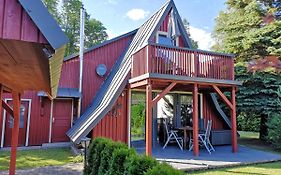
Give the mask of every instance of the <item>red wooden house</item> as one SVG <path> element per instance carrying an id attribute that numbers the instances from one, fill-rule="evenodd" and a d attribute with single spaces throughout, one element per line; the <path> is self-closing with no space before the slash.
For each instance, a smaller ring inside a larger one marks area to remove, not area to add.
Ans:
<path id="1" fill-rule="evenodd" d="M 25 92 L 23 103 L 31 105 L 26 116 L 31 119 L 24 120 L 27 131 L 21 145 L 40 145 L 45 143 L 68 142 L 80 143 L 82 138 L 103 136 L 130 144 L 130 118 L 131 94 L 135 92 L 142 92 L 146 94 L 146 153 L 151 155 L 152 144 L 156 139 L 155 127 L 157 123 L 157 102 L 168 94 L 172 95 L 175 102 L 180 103 L 181 96 L 188 95 L 192 102 L 193 113 L 192 118 L 194 129 L 193 136 L 196 138 L 200 121 L 213 120 L 213 130 L 219 132 L 214 132 L 214 141 L 226 132 L 228 140 L 232 134 L 233 152 L 237 151 L 236 132 L 235 95 L 236 87 L 241 83 L 234 80 L 234 61 L 232 55 L 211 52 L 193 49 L 188 35 L 173 1 L 171 0 L 166 3 L 139 28 L 135 30 L 90 48 L 84 52 L 83 76 L 82 93 L 79 93 L 79 55 L 73 55 L 64 59 L 62 71 L 57 98 L 51 101 L 47 98 L 45 92 Z M 224 114 L 220 108 L 215 95 L 212 93 L 217 93 L 231 110 L 231 119 Z M 2 129 L 2 146 L 8 146 L 8 141 L 4 141 L 7 133 Z M 82 102 L 81 117 L 77 116 L 79 98 Z M 230 101 L 222 92 L 231 92 L 233 97 Z M 198 142 L 195 138 L 194 154 L 198 155 Z M 175 112 L 175 118 L 181 114 L 178 108 Z M 178 125 L 182 124 L 176 119 Z M 3 127 L 7 120 L 2 123 Z"/>
<path id="2" fill-rule="evenodd" d="M 25 122 L 27 119 L 27 114 L 31 109 L 31 100 L 21 100 L 23 91 L 30 90 L 37 91 L 41 90 L 45 91 L 48 97 L 55 98 L 56 96 L 62 67 L 65 48 L 68 40 L 56 22 L 50 14 L 47 9 L 41 1 L 17 0 L 0 0 L 0 123 L 1 137 L 5 139 L 6 146 L 11 146 L 11 152 L 9 175 L 15 174 L 16 162 L 16 153 L 18 145 L 28 144 L 24 136 L 29 135 L 29 122 Z M 29 114 L 28 121 L 32 120 Z"/>

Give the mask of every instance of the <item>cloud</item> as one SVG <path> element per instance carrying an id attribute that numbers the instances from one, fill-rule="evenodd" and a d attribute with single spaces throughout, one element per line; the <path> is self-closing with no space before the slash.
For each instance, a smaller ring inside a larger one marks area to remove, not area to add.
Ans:
<path id="1" fill-rule="evenodd" d="M 133 9 L 129 10 L 126 14 L 126 16 L 132 20 L 137 21 L 145 18 L 149 15 L 149 11 L 146 11 L 142 9 Z"/>
<path id="2" fill-rule="evenodd" d="M 114 5 L 118 4 L 117 0 L 106 0 L 105 3 L 106 4 Z"/>
<path id="3" fill-rule="evenodd" d="M 121 35 L 129 32 L 129 31 L 115 32 L 111 30 L 108 30 L 106 31 L 108 35 L 108 39 L 111 39 Z"/>
<path id="4" fill-rule="evenodd" d="M 211 35 L 211 33 L 206 31 L 202 29 L 191 26 L 190 27 L 190 34 L 192 39 L 198 42 L 199 49 L 206 50 L 210 50 L 211 46 L 214 45 L 215 42 Z"/>

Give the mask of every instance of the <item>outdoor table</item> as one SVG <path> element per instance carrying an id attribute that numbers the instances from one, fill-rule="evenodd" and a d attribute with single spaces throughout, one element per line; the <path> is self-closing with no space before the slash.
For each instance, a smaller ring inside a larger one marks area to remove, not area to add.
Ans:
<path id="1" fill-rule="evenodd" d="M 183 146 L 183 148 L 186 149 L 187 147 L 187 142 L 188 138 L 187 138 L 189 134 L 189 140 L 191 138 L 193 131 L 193 127 L 189 126 L 186 126 L 177 128 L 178 130 L 182 130 L 184 134 L 183 143 L 184 141 Z"/>

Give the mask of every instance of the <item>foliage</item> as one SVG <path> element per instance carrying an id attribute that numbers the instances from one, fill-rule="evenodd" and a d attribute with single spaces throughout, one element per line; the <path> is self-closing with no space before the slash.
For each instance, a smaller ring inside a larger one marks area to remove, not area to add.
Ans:
<path id="1" fill-rule="evenodd" d="M 190 36 L 190 39 L 192 46 L 193 49 L 198 49 L 198 41 L 195 41 L 190 35 L 190 30 L 189 32 L 190 25 L 188 21 L 186 20 L 188 19 L 183 19 L 183 23 L 189 36 Z"/>
<path id="2" fill-rule="evenodd" d="M 281 25 L 280 20 L 276 20 L 273 22 L 268 24 L 264 24 L 263 20 L 271 9 L 264 7 L 268 6 L 265 1 L 259 2 L 255 0 L 228 0 L 226 4 L 227 4 L 227 10 L 220 13 L 216 20 L 216 26 L 213 35 L 216 41 L 216 45 L 212 48 L 218 51 L 230 53 L 234 53 L 236 56 L 236 61 L 247 61 L 258 58 L 262 58 L 269 55 L 274 55 L 281 56 L 281 52 L 280 48 L 281 44 Z"/>
<path id="3" fill-rule="evenodd" d="M 109 164 L 112 158 L 112 153 L 116 150 L 121 148 L 125 148 L 128 146 L 124 144 L 119 142 L 110 142 L 106 144 L 102 152 L 101 153 L 101 158 L 100 165 L 98 171 L 98 175 L 103 175 L 107 173 L 109 169 Z"/>
<path id="4" fill-rule="evenodd" d="M 112 153 L 112 160 L 110 162 L 110 166 L 109 170 L 106 175 L 124 175 L 125 173 L 125 169 L 124 164 L 126 160 L 129 157 L 133 155 L 136 155 L 136 153 L 134 149 L 121 148 L 116 150 Z"/>
<path id="5" fill-rule="evenodd" d="M 240 113 L 237 117 L 237 129 L 240 131 L 246 131 L 259 132 L 260 122 L 260 117 L 254 114 L 250 115 L 252 114 L 246 114 L 242 112 L 243 113 Z M 248 116 L 249 115 L 251 116 Z"/>
<path id="6" fill-rule="evenodd" d="M 147 175 L 184 175 L 184 173 L 171 167 L 171 166 L 165 163 L 160 163 L 162 164 L 159 164 L 154 167 L 144 174 Z"/>
<path id="7" fill-rule="evenodd" d="M 272 14 L 274 14 L 279 20 L 281 17 L 281 1 L 279 0 L 259 0 L 259 2 L 260 2 L 264 5 L 267 10 L 268 11 Z"/>
<path id="8" fill-rule="evenodd" d="M 61 149 L 55 148 L 57 149 L 49 149 L 27 150 L 18 150 L 17 155 L 17 169 L 26 169 L 38 167 L 51 166 L 57 166 L 66 164 L 71 163 L 76 163 L 84 161 L 82 156 L 73 156 L 70 149 L 60 148 Z M 0 171 L 3 170 L 8 170 L 9 166 L 10 158 L 10 152 L 8 151 L 0 151 Z"/>
<path id="9" fill-rule="evenodd" d="M 65 33 L 69 39 L 69 43 L 66 49 L 65 55 L 70 55 L 79 51 L 79 44 L 80 22 L 80 11 L 82 4 L 81 0 L 63 0 L 62 5 L 58 13 L 58 4 L 59 0 L 44 0 L 43 2 L 47 7 L 50 13 L 56 18 L 62 29 Z M 97 44 L 107 39 L 108 36 L 106 32 L 106 29 L 101 22 L 93 18 L 86 12 L 85 19 L 85 48 L 88 48 L 95 44 Z"/>
<path id="10" fill-rule="evenodd" d="M 89 148 L 89 153 L 87 163 L 86 169 L 85 167 L 84 172 L 85 175 L 89 174 L 94 175 L 98 175 L 98 173 L 102 158 L 102 154 L 101 154 L 104 149 L 108 143 L 109 145 L 111 141 L 109 139 L 103 138 L 97 138 L 90 144 Z"/>
<path id="11" fill-rule="evenodd" d="M 237 107 L 238 115 L 244 116 L 244 119 L 249 121 L 253 119 L 252 123 L 256 123 L 255 119 L 261 121 L 260 126 L 260 130 L 261 138 L 265 139 L 267 127 L 266 122 L 269 116 L 276 113 L 280 113 L 281 109 L 276 99 L 278 99 L 277 91 L 281 83 L 281 74 L 271 71 L 258 72 L 254 74 L 247 71 L 245 64 L 237 64 L 235 70 L 236 68 L 236 79 L 243 82 L 243 86 L 238 88 L 237 96 Z"/>
<path id="12" fill-rule="evenodd" d="M 270 141 L 276 149 L 280 149 L 281 151 L 281 116 L 280 114 L 276 114 L 272 116 L 267 124 L 268 126 L 268 137 L 267 135 L 268 141 Z"/>
<path id="13" fill-rule="evenodd" d="M 139 135 L 143 134 L 144 131 L 143 130 L 145 123 L 145 104 L 143 103 L 138 103 L 140 104 L 132 105 L 131 110 L 131 126 L 132 130 L 131 130 L 133 135 Z"/>
<path id="14" fill-rule="evenodd" d="M 150 157 L 144 155 L 138 156 L 140 155 L 132 155 L 127 159 L 125 163 L 125 167 L 127 174 L 128 175 L 144 175 L 144 174 L 155 166 L 157 165 L 157 161 L 153 159 Z"/>

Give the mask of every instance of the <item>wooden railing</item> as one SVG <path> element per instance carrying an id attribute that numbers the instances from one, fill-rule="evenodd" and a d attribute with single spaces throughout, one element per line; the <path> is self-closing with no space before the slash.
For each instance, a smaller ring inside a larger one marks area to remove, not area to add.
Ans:
<path id="1" fill-rule="evenodd" d="M 221 54 L 217 53 L 199 50 L 195 50 L 184 48 L 166 46 L 162 46 L 157 44 L 150 44 L 140 50 L 133 55 L 132 72 L 132 78 L 148 73 L 153 73 L 174 75 L 178 75 L 192 77 L 196 77 L 217 79 L 234 80 L 234 63 L 233 56 L 225 54 Z"/>

